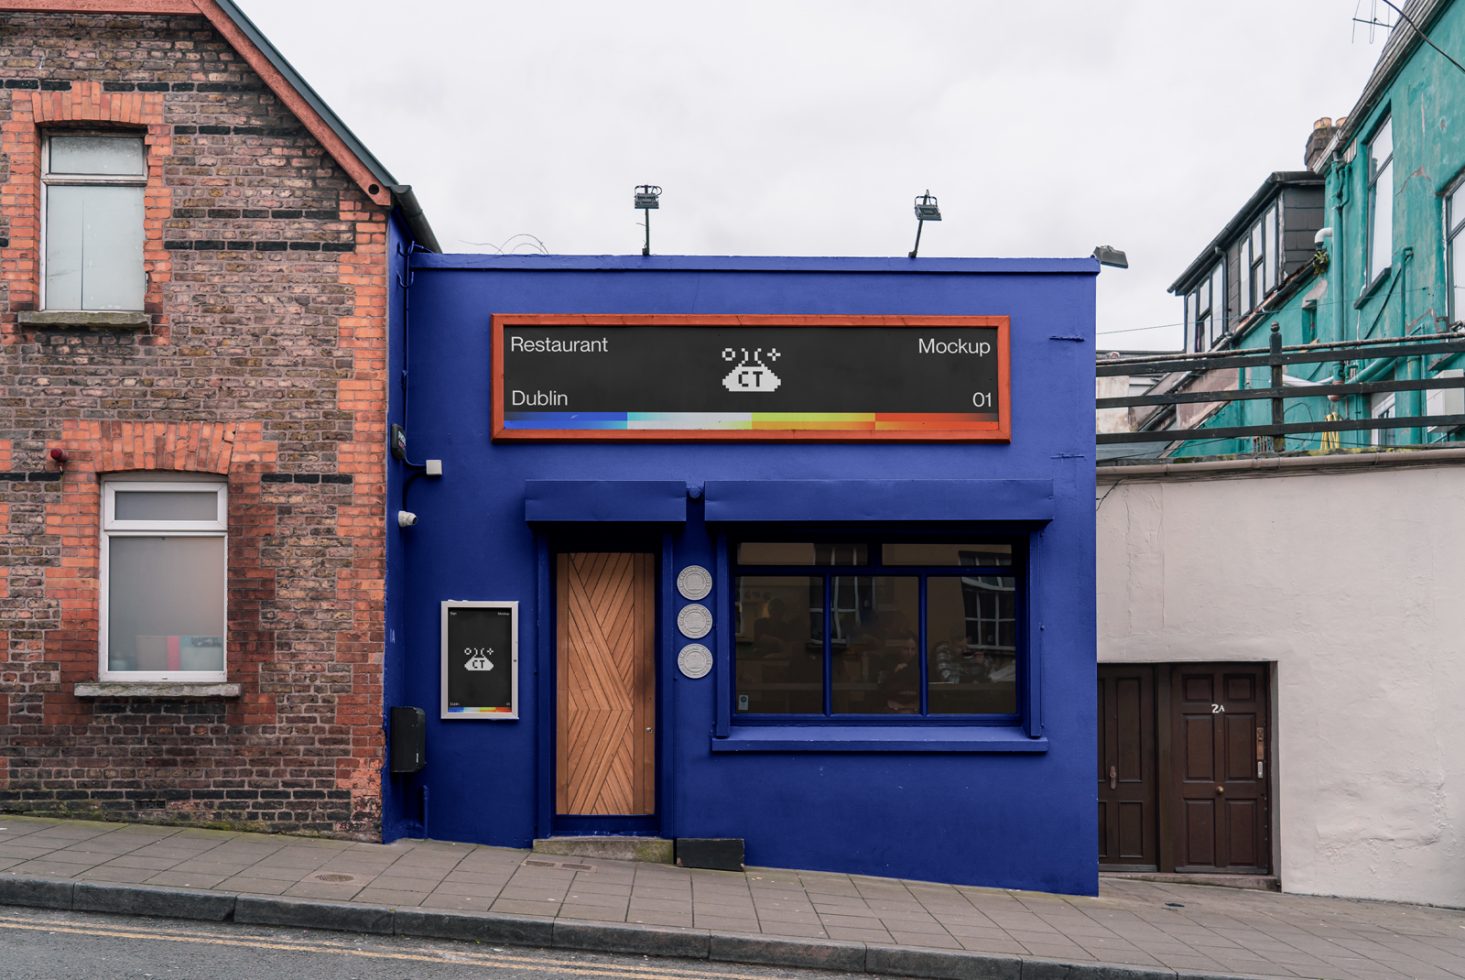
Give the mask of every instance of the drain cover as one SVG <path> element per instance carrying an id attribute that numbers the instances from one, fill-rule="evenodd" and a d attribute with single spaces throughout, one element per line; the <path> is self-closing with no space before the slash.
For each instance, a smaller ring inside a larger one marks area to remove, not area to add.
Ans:
<path id="1" fill-rule="evenodd" d="M 525 866 L 550 868 L 576 871 L 591 872 L 595 870 L 594 866 L 573 862 L 548 860 L 536 858 L 527 858 L 521 863 Z"/>
<path id="2" fill-rule="evenodd" d="M 356 881 L 356 876 L 351 874 L 334 872 L 319 872 L 307 876 L 309 880 L 325 883 L 346 883 Z"/>

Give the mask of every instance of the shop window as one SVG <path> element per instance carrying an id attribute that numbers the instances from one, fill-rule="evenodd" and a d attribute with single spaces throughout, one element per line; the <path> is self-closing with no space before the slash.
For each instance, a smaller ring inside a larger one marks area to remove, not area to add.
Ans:
<path id="1" fill-rule="evenodd" d="M 225 679 L 226 593 L 226 491 L 222 482 L 171 474 L 109 479 L 103 483 L 100 603 L 101 679 L 105 680 L 219 681 Z"/>
<path id="2" fill-rule="evenodd" d="M 44 138 L 42 150 L 43 226 L 43 308 L 62 311 L 142 311 L 146 281 L 143 260 L 146 159 L 143 138 L 132 135 L 78 133 L 53 133 Z"/>
<path id="3" fill-rule="evenodd" d="M 1018 709 L 1021 656 L 1019 579 L 1011 543 L 897 542 L 831 546 L 814 543 L 748 542 L 737 545 L 734 594 L 736 631 L 734 711 L 738 717 L 825 717 L 839 720 L 939 716 L 1016 716 Z M 834 561 L 799 561 L 823 555 Z"/>
<path id="4" fill-rule="evenodd" d="M 1389 269 L 1392 261 L 1393 159 L 1391 120 L 1386 118 L 1374 133 L 1368 148 L 1368 278 L 1370 285 Z"/>
<path id="5" fill-rule="evenodd" d="M 1465 177 L 1461 177 L 1447 194 L 1445 199 L 1446 267 L 1448 295 L 1447 307 L 1450 321 L 1457 323 L 1465 321 Z"/>

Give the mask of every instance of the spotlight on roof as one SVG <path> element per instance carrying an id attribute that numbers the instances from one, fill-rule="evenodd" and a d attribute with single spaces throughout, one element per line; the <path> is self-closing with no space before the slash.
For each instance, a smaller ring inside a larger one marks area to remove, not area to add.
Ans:
<path id="1" fill-rule="evenodd" d="M 1100 245 L 1095 247 L 1092 255 L 1101 265 L 1118 268 L 1127 269 L 1128 265 L 1126 253 L 1109 245 Z"/>
<path id="2" fill-rule="evenodd" d="M 662 192 L 662 187 L 655 185 L 646 184 L 635 187 L 634 208 L 644 212 L 645 239 L 642 256 L 650 256 L 650 223 L 649 210 L 659 209 L 659 197 Z"/>
<path id="3" fill-rule="evenodd" d="M 941 221 L 942 217 L 939 208 L 937 198 L 931 195 L 928 189 L 924 194 L 916 197 L 914 203 L 914 213 L 918 221 L 917 233 L 913 249 L 908 253 L 908 257 L 913 259 L 917 257 L 922 229 L 925 221 Z"/>

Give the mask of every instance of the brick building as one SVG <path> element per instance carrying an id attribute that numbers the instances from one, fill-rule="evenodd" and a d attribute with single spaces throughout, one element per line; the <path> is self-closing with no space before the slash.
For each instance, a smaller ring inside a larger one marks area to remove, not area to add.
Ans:
<path id="1" fill-rule="evenodd" d="M 221 822 L 375 836 L 381 815 L 389 274 L 405 249 L 437 246 L 409 189 L 396 183 L 228 0 L 0 0 L 0 738 L 0 808 L 163 821 Z"/>

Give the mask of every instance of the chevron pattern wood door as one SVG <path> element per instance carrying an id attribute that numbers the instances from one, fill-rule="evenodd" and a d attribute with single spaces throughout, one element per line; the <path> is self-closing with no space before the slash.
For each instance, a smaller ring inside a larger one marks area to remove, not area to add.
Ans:
<path id="1" fill-rule="evenodd" d="M 579 815 L 644 815 L 654 813 L 654 587 L 652 555 L 630 553 L 570 553 L 557 557 L 557 813 Z"/>

